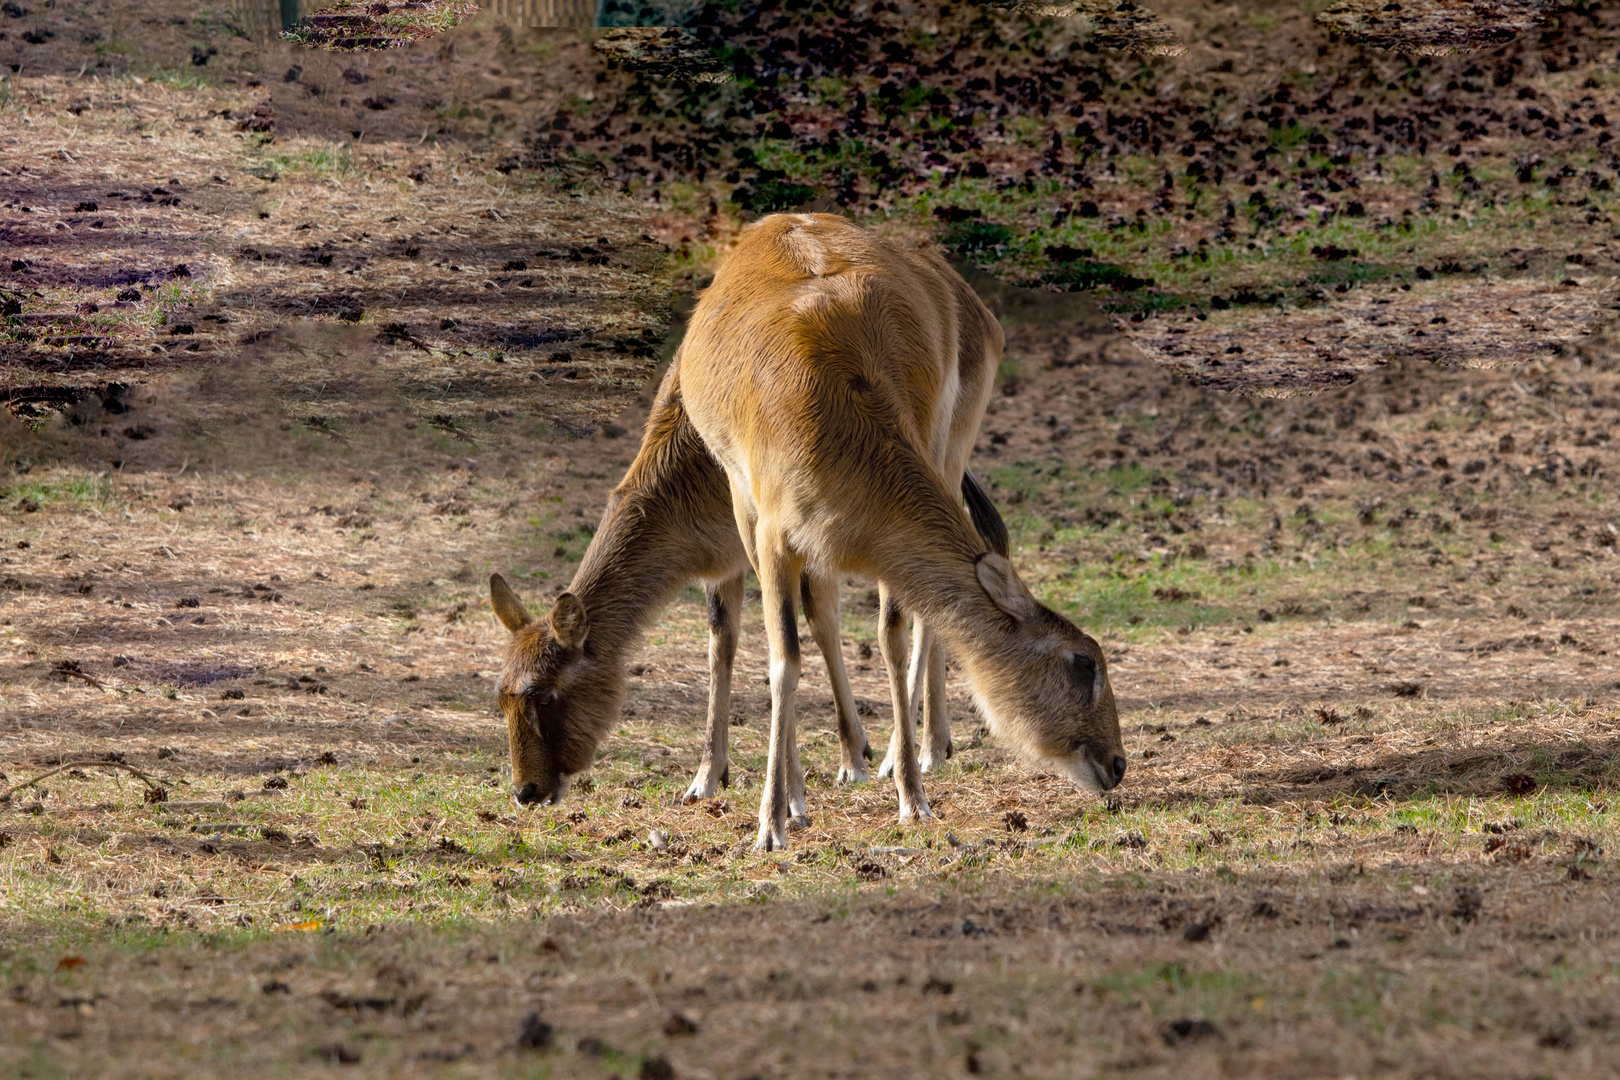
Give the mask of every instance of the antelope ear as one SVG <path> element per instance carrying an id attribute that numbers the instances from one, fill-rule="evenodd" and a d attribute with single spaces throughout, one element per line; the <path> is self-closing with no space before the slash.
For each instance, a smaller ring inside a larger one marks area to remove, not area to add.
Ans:
<path id="1" fill-rule="evenodd" d="M 532 619 L 517 596 L 511 589 L 503 577 L 497 573 L 492 575 L 489 581 L 492 607 L 498 619 L 510 632 L 515 633 L 531 623 Z"/>
<path id="2" fill-rule="evenodd" d="M 980 556 L 976 566 L 976 575 L 981 586 L 993 602 L 1006 613 L 1021 622 L 1031 620 L 1037 612 L 1036 602 L 1018 577 L 1010 562 L 998 553 L 990 552 Z"/>
<path id="3" fill-rule="evenodd" d="M 589 630 L 587 614 L 582 602 L 571 592 L 564 592 L 557 599 L 549 617 L 553 634 L 558 643 L 571 652 L 579 649 L 583 644 Z"/>

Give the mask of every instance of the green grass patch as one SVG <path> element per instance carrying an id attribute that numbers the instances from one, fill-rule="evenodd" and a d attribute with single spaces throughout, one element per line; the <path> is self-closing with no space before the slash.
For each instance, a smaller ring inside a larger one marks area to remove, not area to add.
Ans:
<path id="1" fill-rule="evenodd" d="M 733 194 L 733 201 L 746 210 L 758 213 L 766 213 L 790 210 L 811 200 L 817 195 L 817 188 L 783 179 L 769 179 L 761 182 L 753 189 L 741 188 Z"/>
<path id="2" fill-rule="evenodd" d="M 358 176 L 360 172 L 351 147 L 346 144 L 332 143 L 299 150 L 276 150 L 263 153 L 250 171 L 264 180 L 290 173 L 303 172 L 318 176 L 346 179 Z"/>
<path id="3" fill-rule="evenodd" d="M 948 248 L 959 253 L 978 253 L 999 251 L 1014 243 L 1015 232 L 1007 226 L 996 222 L 980 220 L 971 220 L 953 227 L 942 236 L 941 242 Z"/>
<path id="4" fill-rule="evenodd" d="M 112 504 L 116 498 L 113 482 L 107 472 L 75 473 L 63 471 L 51 477 L 31 477 L 17 481 L 0 490 L 0 498 L 11 503 L 31 503 L 41 507 L 59 503 L 86 506 L 104 507 Z"/>
<path id="5" fill-rule="evenodd" d="M 149 316 L 152 326 L 159 327 L 167 325 L 191 306 L 206 299 L 210 291 L 208 287 L 197 283 L 195 279 L 178 279 L 159 284 L 146 295 L 145 300 L 150 303 Z"/>
<path id="6" fill-rule="evenodd" d="M 147 81 L 182 90 L 200 90 L 214 87 L 215 83 L 205 74 L 198 70 L 179 68 L 172 69 L 161 67 L 154 67 L 147 77 Z"/>

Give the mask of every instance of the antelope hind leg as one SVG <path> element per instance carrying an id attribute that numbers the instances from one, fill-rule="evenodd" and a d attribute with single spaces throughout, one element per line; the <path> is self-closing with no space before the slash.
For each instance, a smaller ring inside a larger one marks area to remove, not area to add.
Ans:
<path id="1" fill-rule="evenodd" d="M 905 671 L 906 691 L 911 727 L 916 728 L 922 694 L 924 664 L 930 654 L 930 649 L 933 639 L 921 622 L 914 619 L 912 623 L 913 634 L 910 647 L 910 657 Z M 893 775 L 900 748 L 900 733 L 897 725 L 892 733 L 889 748 L 879 772 L 881 778 Z M 906 654 L 906 641 L 903 620 L 899 642 L 895 647 L 894 655 L 899 656 Z M 883 616 L 883 625 L 887 626 L 894 614 L 886 612 Z"/>
<path id="2" fill-rule="evenodd" d="M 705 586 L 710 634 L 709 662 L 711 678 L 706 737 L 697 773 L 683 796 L 684 801 L 712 799 L 722 786 L 729 786 L 728 736 L 732 672 L 744 592 L 744 575 Z"/>
<path id="3" fill-rule="evenodd" d="M 836 579 L 815 577 L 807 573 L 801 576 L 801 597 L 806 618 L 818 647 L 823 654 L 834 697 L 840 745 L 840 766 L 836 781 L 839 785 L 865 782 L 868 778 L 867 761 L 871 754 L 866 734 L 860 720 L 842 657 L 838 618 L 839 609 Z"/>
<path id="4" fill-rule="evenodd" d="M 945 658 L 943 645 L 938 638 L 933 638 L 928 649 L 923 679 L 922 736 L 919 754 L 919 765 L 924 775 L 932 771 L 954 754 L 945 695 Z"/>
<path id="5" fill-rule="evenodd" d="M 899 802 L 899 820 L 903 822 L 915 818 L 925 820 L 933 817 L 928 805 L 918 765 L 914 717 L 914 691 L 918 680 L 914 671 L 910 680 L 902 664 L 905 654 L 905 629 L 903 615 L 881 584 L 883 623 L 880 640 L 889 676 L 893 709 L 896 720 L 890 753 Z M 919 627 L 919 640 L 923 634 Z"/>
<path id="6" fill-rule="evenodd" d="M 792 769 L 796 762 L 794 700 L 800 669 L 800 662 L 794 594 L 802 561 L 787 550 L 782 537 L 761 527 L 756 534 L 756 568 L 761 584 L 763 615 L 770 647 L 771 721 L 766 776 L 761 797 L 756 850 L 784 850 L 786 846 L 786 827 L 790 809 Z"/>
<path id="7" fill-rule="evenodd" d="M 891 665 L 891 657 L 903 656 L 906 649 L 906 632 L 903 614 L 880 582 L 879 631 L 880 651 L 892 682 L 895 672 Z M 878 769 L 878 778 L 890 778 L 894 773 L 897 757 L 900 751 L 902 714 L 898 710 L 894 714 L 894 725 L 886 754 Z M 905 720 L 909 724 L 914 724 L 914 718 L 908 715 Z"/>
<path id="8" fill-rule="evenodd" d="M 805 800 L 805 780 L 797 741 L 796 716 L 785 740 L 787 754 L 786 773 L 788 800 L 788 814 L 787 827 L 795 829 L 808 828 L 812 821 L 807 812 Z"/>

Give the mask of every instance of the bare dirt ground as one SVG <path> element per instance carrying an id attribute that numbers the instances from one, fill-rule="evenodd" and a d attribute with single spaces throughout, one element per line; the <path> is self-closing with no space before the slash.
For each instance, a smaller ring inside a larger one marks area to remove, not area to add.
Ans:
<path id="1" fill-rule="evenodd" d="M 1115 800 L 1094 802 L 997 748 L 952 680 L 956 754 L 928 784 L 937 822 L 898 828 L 887 784 L 838 789 L 830 692 L 808 653 L 803 724 L 812 820 L 783 858 L 750 852 L 768 703 L 757 609 L 746 612 L 733 724 L 733 788 L 711 803 L 677 803 L 697 759 L 706 678 L 703 600 L 693 589 L 670 607 L 634 668 L 624 724 L 563 807 L 520 811 L 511 803 L 490 675 L 504 634 L 488 614 L 484 577 L 500 569 L 534 602 L 563 588 L 635 443 L 638 395 L 664 342 L 672 293 L 654 236 L 679 243 L 678 219 L 566 169 L 498 171 L 504 133 L 448 116 L 434 145 L 402 126 L 378 152 L 326 126 L 277 102 L 275 141 L 253 147 L 234 119 L 186 152 L 231 181 L 214 198 L 127 207 L 116 248 L 45 240 L 86 229 L 65 206 L 128 176 L 78 188 L 77 144 L 163 187 L 203 98 L 251 117 L 261 81 L 301 64 L 299 107 L 386 120 L 403 109 L 331 104 L 349 63 L 238 45 L 240 71 L 210 87 L 76 81 L 73 69 L 10 80 L 30 119 L 7 158 L 5 255 L 31 261 L 30 312 L 80 313 L 93 267 L 189 267 L 192 278 L 141 279 L 138 322 L 98 331 L 109 347 L 11 340 L 6 386 L 42 388 L 4 434 L 0 547 L 0 788 L 79 761 L 0 805 L 0 1071 L 29 1076 L 331 1075 L 1601 1077 L 1616 1071 L 1616 637 L 1619 370 L 1601 334 L 1538 364 L 1475 369 L 1395 362 L 1315 397 L 1236 397 L 1148 363 L 1084 296 L 1031 293 L 972 278 L 1009 330 L 1008 360 L 973 463 L 1008 519 L 1025 579 L 1103 641 L 1125 728 L 1131 769 Z M 590 53 L 557 35 L 512 36 L 478 23 L 435 70 L 449 113 L 499 64 L 515 96 L 566 78 L 592 86 Z M 867 585 L 846 588 L 846 659 L 875 743 L 890 725 Z M 116 91 L 149 113 L 143 129 L 52 104 Z M 420 256 L 350 238 L 395 213 Z M 564 341 L 496 339 L 539 326 L 578 332 Z M 528 47 L 543 43 L 577 69 L 545 67 Z M 419 153 L 433 180 L 398 178 Z"/>
<path id="2" fill-rule="evenodd" d="M 108 385 L 168 372 L 244 379 L 238 398 L 265 395 L 304 428 L 338 438 L 354 420 L 391 427 L 413 414 L 464 441 L 491 422 L 498 428 L 525 398 L 524 419 L 568 431 L 588 430 L 615 416 L 643 384 L 665 330 L 664 253 L 641 206 L 608 196 L 587 172 L 520 170 L 515 118 L 593 83 L 591 53 L 575 33 L 527 32 L 521 48 L 511 28 L 492 25 L 381 54 L 332 53 L 241 38 L 223 14 L 182 21 L 109 12 L 91 5 L 58 12 L 58 39 L 20 49 L 8 90 L 0 235 L 9 268 L 0 289 L 16 312 L 0 342 L 0 385 L 12 413 L 35 418 Z M 252 425 L 255 414 L 219 401 L 218 426 Z M 109 461 L 126 457 L 120 424 L 107 434 Z"/>

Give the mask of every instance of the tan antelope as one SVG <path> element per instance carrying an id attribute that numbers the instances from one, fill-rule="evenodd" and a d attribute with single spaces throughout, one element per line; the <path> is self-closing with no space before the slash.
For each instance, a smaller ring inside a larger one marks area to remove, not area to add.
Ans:
<path id="1" fill-rule="evenodd" d="M 508 724 L 514 796 L 522 804 L 560 802 L 572 776 L 586 769 L 619 716 L 627 681 L 625 662 L 646 628 L 675 592 L 694 577 L 705 582 L 710 631 L 710 689 L 706 738 L 698 771 L 685 795 L 708 799 L 728 780 L 730 689 L 747 558 L 736 528 L 726 476 L 698 438 L 685 414 L 680 391 L 681 360 L 679 351 L 655 398 L 640 451 L 609 499 L 608 507 L 570 586 L 545 618 L 533 619 L 501 575 L 491 575 L 492 610 L 511 633 L 497 695 Z M 833 688 L 841 750 L 840 783 L 864 781 L 869 750 L 841 659 L 836 581 L 804 575 L 799 588 L 813 636 L 824 655 Z M 949 731 L 944 712 L 942 650 L 932 651 L 924 673 L 925 737 L 948 752 Z M 964 473 L 960 482 L 974 522 L 994 548 L 1006 551 L 1006 528 L 971 476 Z M 793 762 L 796 816 L 804 813 L 802 779 L 795 754 Z M 963 339 L 985 335 L 985 325 L 964 326 Z"/>
<path id="2" fill-rule="evenodd" d="M 1045 762 L 1096 793 L 1118 785 L 1126 766 L 1105 660 L 1096 641 L 1034 599 L 1005 557 L 988 549 L 961 511 L 944 465 L 963 448 L 955 439 L 965 362 L 958 338 L 960 311 L 972 293 L 934 252 L 903 252 L 834 215 L 770 215 L 746 229 L 693 312 L 682 351 L 681 394 L 695 430 L 726 471 L 739 532 L 759 579 L 771 658 L 772 729 L 756 848 L 785 847 L 795 729 L 794 696 L 800 668 L 794 593 L 803 572 L 822 578 L 853 572 L 877 578 L 883 600 L 882 642 L 897 722 L 896 778 L 900 820 L 931 817 L 914 751 L 909 690 L 897 664 L 904 642 L 903 611 L 912 613 L 958 657 L 989 729 L 1028 759 Z"/>

